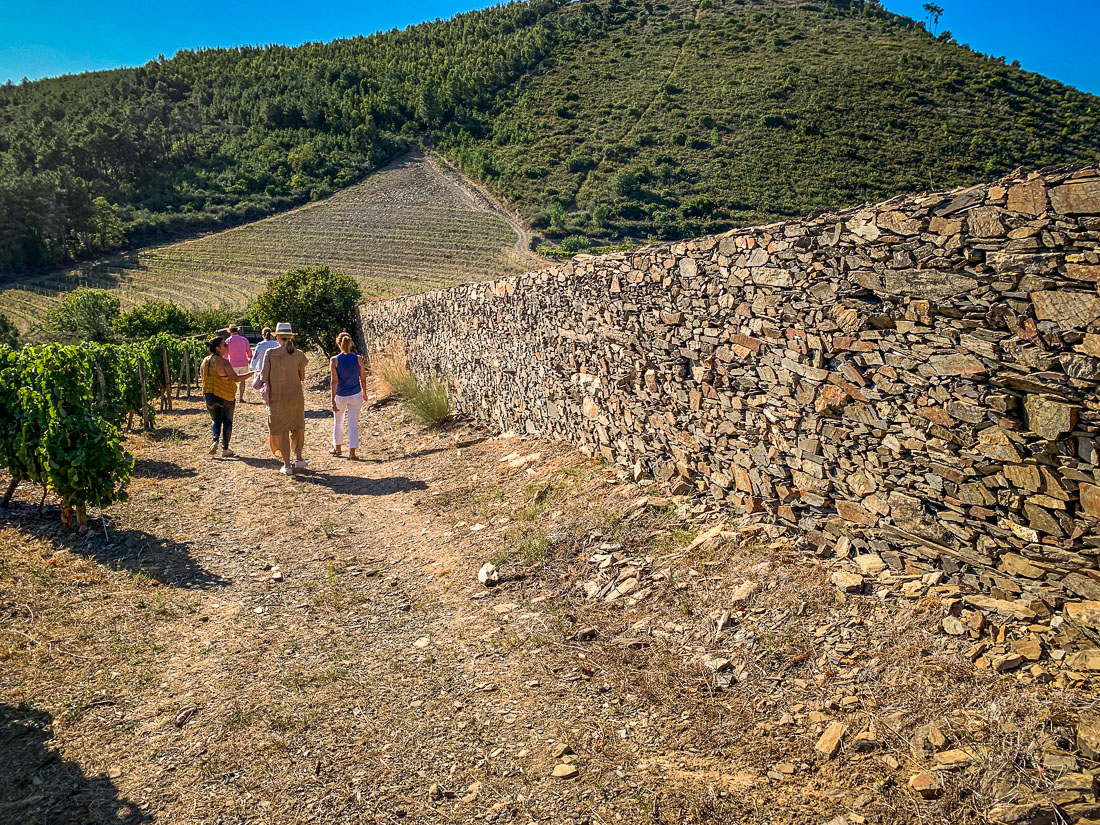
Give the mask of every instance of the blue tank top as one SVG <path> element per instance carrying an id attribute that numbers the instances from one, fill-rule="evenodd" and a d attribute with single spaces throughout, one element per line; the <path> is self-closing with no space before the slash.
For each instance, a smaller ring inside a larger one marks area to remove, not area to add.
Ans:
<path id="1" fill-rule="evenodd" d="M 336 366 L 338 381 L 337 396 L 349 396 L 361 393 L 359 356 L 355 354 L 348 353 L 336 355 Z"/>

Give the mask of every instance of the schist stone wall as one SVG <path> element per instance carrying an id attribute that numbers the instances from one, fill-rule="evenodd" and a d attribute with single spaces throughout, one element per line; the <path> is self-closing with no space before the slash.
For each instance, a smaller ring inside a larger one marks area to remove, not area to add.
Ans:
<path id="1" fill-rule="evenodd" d="M 700 491 L 742 512 L 768 510 L 820 545 L 878 553 L 895 569 L 960 571 L 1006 599 L 1100 599 L 1100 458 L 1100 173 L 1092 169 L 1016 175 L 993 184 L 919 196 L 902 196 L 875 206 L 601 257 L 582 257 L 544 271 L 361 306 L 360 321 L 367 354 L 403 341 L 414 373 L 449 376 L 456 408 L 489 426 L 561 439 L 683 491 Z"/>

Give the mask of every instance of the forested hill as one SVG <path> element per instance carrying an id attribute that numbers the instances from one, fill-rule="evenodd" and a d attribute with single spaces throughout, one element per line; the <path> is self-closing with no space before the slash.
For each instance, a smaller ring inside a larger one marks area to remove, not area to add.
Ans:
<path id="1" fill-rule="evenodd" d="M 452 118 L 457 106 L 484 106 L 490 95 L 531 71 L 558 41 L 549 15 L 565 0 L 531 0 L 378 35 L 303 46 L 188 51 L 144 66 L 0 87 L 0 270 L 30 269 L 186 231 L 242 222 L 327 194 L 354 181 L 405 149 L 409 141 Z"/>
<path id="2" fill-rule="evenodd" d="M 858 0 L 582 0 L 515 3 L 390 33 L 323 44 L 188 52 L 141 67 L 0 87 L 0 270 L 26 270 L 190 230 L 235 223 L 331 193 L 416 142 L 429 142 L 514 204 L 529 221 L 552 236 L 624 237 L 685 236 L 740 223 L 859 203 L 907 190 L 974 182 L 1022 166 L 1100 162 L 1100 99 L 957 46 L 947 33 L 935 39 L 921 24 Z"/>
<path id="3" fill-rule="evenodd" d="M 875 4 L 829 0 L 645 0 L 634 2 L 579 3 L 557 12 L 582 22 L 563 30 L 554 53 L 485 108 L 445 127 L 435 143 L 457 157 L 466 172 L 482 178 L 515 203 L 537 228 L 549 222 L 559 231 L 598 235 L 673 238 L 888 198 L 896 194 L 988 180 L 1019 167 L 1100 161 L 1100 99 L 956 45 L 947 32 L 934 39 L 921 23 L 876 9 Z"/>

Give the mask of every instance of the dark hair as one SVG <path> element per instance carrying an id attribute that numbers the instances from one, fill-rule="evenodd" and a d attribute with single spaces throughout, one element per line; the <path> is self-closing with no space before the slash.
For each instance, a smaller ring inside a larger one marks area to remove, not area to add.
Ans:
<path id="1" fill-rule="evenodd" d="M 240 332 L 240 327 L 236 325 L 231 326 L 227 328 L 230 333 L 236 334 Z"/>
<path id="2" fill-rule="evenodd" d="M 264 340 L 270 340 L 272 337 L 272 331 L 270 327 L 263 327 L 261 334 Z"/>
<path id="3" fill-rule="evenodd" d="M 208 341 L 206 344 L 207 348 L 212 355 L 217 354 L 217 349 L 224 344 L 225 340 L 222 336 L 216 336 Z"/>

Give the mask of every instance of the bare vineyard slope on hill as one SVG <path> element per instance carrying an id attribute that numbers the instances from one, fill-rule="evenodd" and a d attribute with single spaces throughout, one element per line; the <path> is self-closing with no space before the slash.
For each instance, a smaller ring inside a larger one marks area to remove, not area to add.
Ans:
<path id="1" fill-rule="evenodd" d="M 527 250 L 522 226 L 453 172 L 420 155 L 409 155 L 326 200 L 244 226 L 122 256 L 95 265 L 17 281 L 0 290 L 0 312 L 9 315 L 23 331 L 35 325 L 62 294 L 79 286 L 117 289 L 124 309 L 150 299 L 167 298 L 192 308 L 242 304 L 262 290 L 266 279 L 298 267 L 324 265 L 357 278 L 367 297 L 388 297 L 521 272 L 539 263 Z"/>

